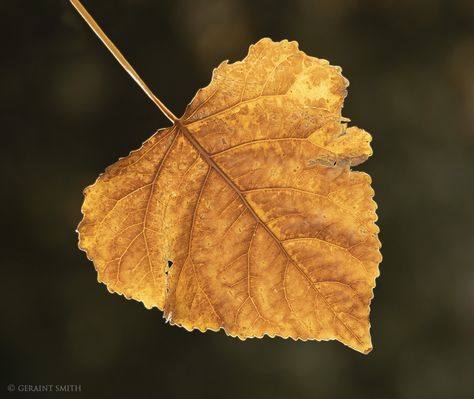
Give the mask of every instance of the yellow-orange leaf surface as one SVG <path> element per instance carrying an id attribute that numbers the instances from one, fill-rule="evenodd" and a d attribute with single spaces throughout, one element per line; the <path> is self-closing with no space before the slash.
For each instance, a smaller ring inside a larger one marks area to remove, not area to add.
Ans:
<path id="1" fill-rule="evenodd" d="M 158 307 L 172 324 L 203 331 L 224 329 L 227 334 L 241 338 L 269 336 L 290 337 L 296 339 L 337 340 L 363 353 L 371 351 L 369 311 L 381 256 L 370 175 L 350 170 L 350 166 L 359 164 L 371 155 L 370 134 L 356 127 L 347 128 L 341 111 L 348 83 L 338 67 L 330 66 L 327 61 L 307 56 L 292 42 L 264 39 L 251 46 L 247 58 L 233 64 L 223 63 L 215 70 L 210 85 L 199 91 L 182 116 L 172 127 L 158 131 L 137 150 L 108 168 L 85 192 L 84 217 L 79 226 L 80 246 L 94 262 L 100 281 L 105 283 L 109 290 L 143 302 L 147 308 Z"/>

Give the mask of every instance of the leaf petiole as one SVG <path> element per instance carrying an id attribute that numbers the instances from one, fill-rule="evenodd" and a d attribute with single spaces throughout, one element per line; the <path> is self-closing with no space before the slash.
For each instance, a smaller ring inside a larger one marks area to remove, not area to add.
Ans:
<path id="1" fill-rule="evenodd" d="M 133 67 L 130 64 L 123 55 L 103 31 L 93 18 L 78 0 L 70 0 L 71 3 L 86 22 L 117 60 L 121 65 L 134 80 L 170 121 L 174 123 L 178 118 L 158 99 L 140 77 Z"/>

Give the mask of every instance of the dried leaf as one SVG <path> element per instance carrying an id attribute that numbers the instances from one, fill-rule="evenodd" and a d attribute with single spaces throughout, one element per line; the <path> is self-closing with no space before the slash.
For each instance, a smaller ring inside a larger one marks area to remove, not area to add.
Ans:
<path id="1" fill-rule="evenodd" d="M 370 134 L 356 127 L 347 128 L 341 111 L 348 83 L 339 68 L 299 51 L 296 42 L 273 42 L 268 38 L 250 47 L 248 56 L 241 62 L 221 64 L 214 72 L 211 84 L 197 93 L 184 114 L 172 127 L 158 131 L 137 150 L 108 168 L 85 192 L 84 217 L 79 226 L 80 246 L 94 262 L 100 281 L 105 283 L 109 290 L 143 302 L 147 308 L 158 307 L 170 323 L 199 331 L 224 329 L 228 335 L 244 338 L 267 335 L 298 339 L 337 340 L 363 353 L 371 351 L 369 308 L 381 258 L 371 180 L 366 173 L 351 171 L 350 166 L 359 164 L 371 155 Z"/>

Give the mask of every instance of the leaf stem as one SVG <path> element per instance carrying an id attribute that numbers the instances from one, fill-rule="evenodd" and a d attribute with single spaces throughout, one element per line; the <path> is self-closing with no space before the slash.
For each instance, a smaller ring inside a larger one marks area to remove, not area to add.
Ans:
<path id="1" fill-rule="evenodd" d="M 88 12 L 78 0 L 70 0 L 71 3 L 86 22 L 122 66 L 148 96 L 171 122 L 175 123 L 178 119 L 153 93 L 140 77 L 133 67 L 129 63 L 122 54 L 107 36 Z"/>

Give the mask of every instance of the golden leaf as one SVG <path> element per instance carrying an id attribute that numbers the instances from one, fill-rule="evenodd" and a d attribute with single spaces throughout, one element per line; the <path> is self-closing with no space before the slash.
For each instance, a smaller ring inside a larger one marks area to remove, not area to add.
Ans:
<path id="1" fill-rule="evenodd" d="M 290 337 L 296 339 L 337 340 L 363 353 L 371 351 L 369 308 L 381 258 L 371 180 L 366 173 L 351 171 L 350 166 L 359 164 L 371 155 L 370 134 L 355 127 L 347 128 L 341 112 L 348 82 L 341 74 L 341 69 L 330 65 L 327 61 L 307 56 L 292 42 L 263 39 L 250 48 L 248 56 L 242 61 L 231 64 L 224 62 L 215 70 L 210 84 L 199 91 L 180 118 L 169 128 L 158 131 L 137 150 L 108 168 L 85 192 L 84 217 L 79 226 L 80 246 L 94 262 L 100 281 L 105 283 L 109 290 L 143 302 L 147 308 L 159 307 L 171 324 L 202 331 L 224 329 L 227 334 L 241 338 L 269 336 Z"/>

